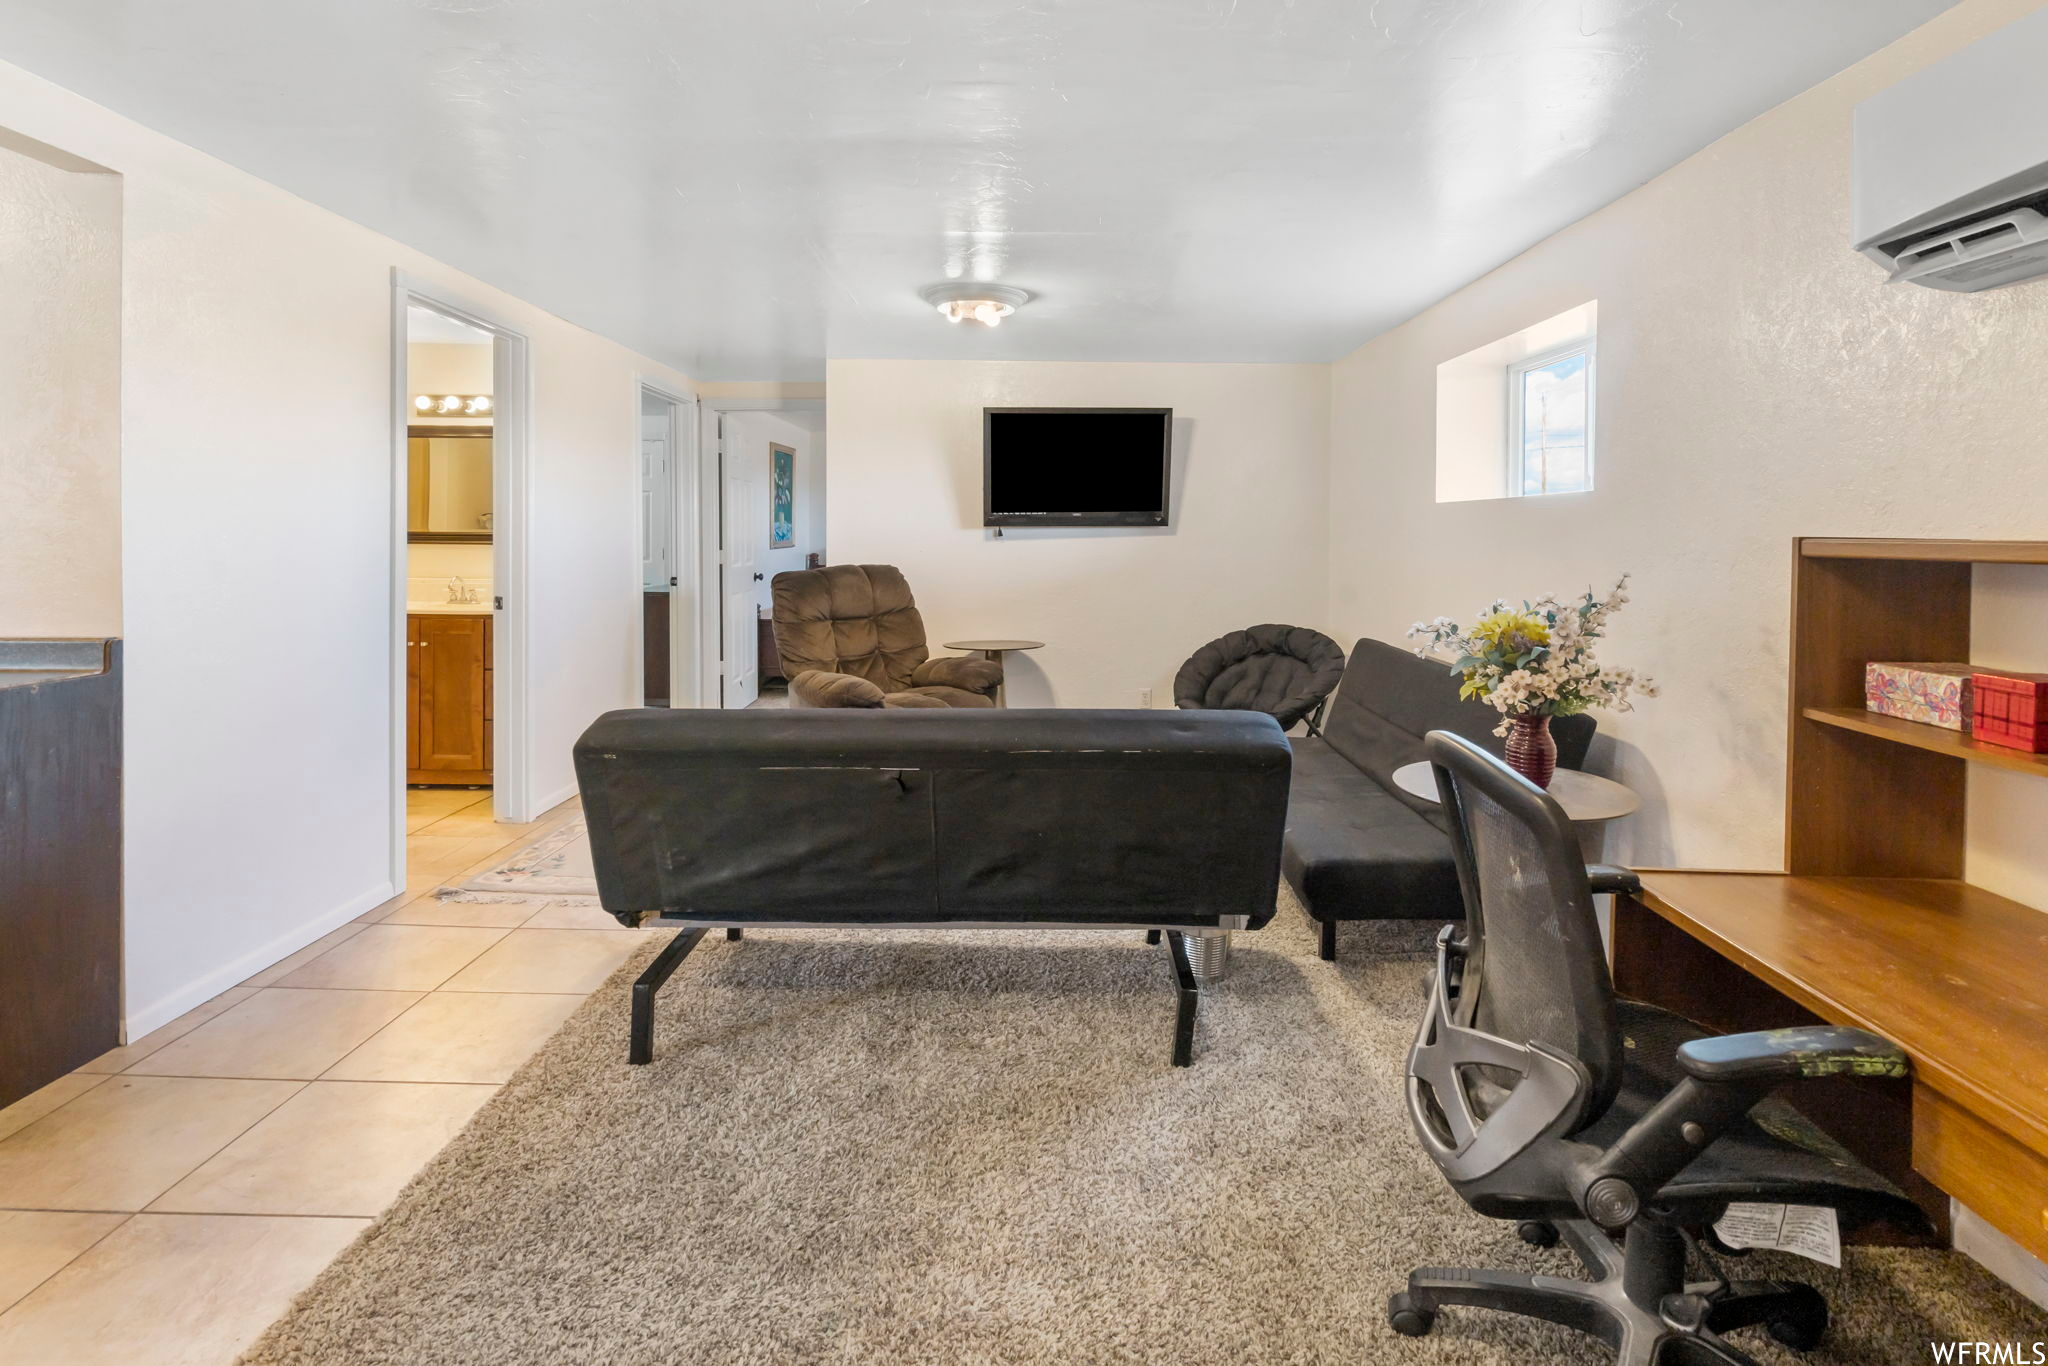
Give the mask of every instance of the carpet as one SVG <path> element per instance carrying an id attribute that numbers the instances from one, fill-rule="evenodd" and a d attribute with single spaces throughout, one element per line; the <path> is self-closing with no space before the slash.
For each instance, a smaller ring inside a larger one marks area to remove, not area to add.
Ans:
<path id="1" fill-rule="evenodd" d="M 661 995 L 654 1064 L 623 1063 L 627 987 L 657 943 L 627 962 L 242 1359 L 249 1366 L 468 1366 L 693 1363 L 1391 1363 L 1397 1366 L 1575 1366 L 1607 1359 L 1592 1340 L 1501 1315 L 1446 1309 L 1429 1339 L 1400 1339 L 1384 1325 L 1383 1302 L 1417 1263 L 1507 1266 L 1575 1275 L 1568 1253 L 1535 1251 L 1457 1202 L 1411 1140 L 1400 1097 L 1403 1058 L 1419 1013 L 1426 959 L 1414 953 L 1323 965 L 1300 909 L 1286 905 L 1271 928 L 1239 938 L 1229 981 L 1204 1002 L 1194 1068 L 1167 1065 L 1173 998 L 1165 952 L 1123 932 L 757 931 L 736 945 L 708 937 Z M 1764 1362 L 1924 1363 L 1929 1340 L 2048 1338 L 2042 1316 L 1972 1263 L 1950 1252 L 1851 1249 L 1846 1273 L 1775 1254 L 1745 1258 L 1738 1274 L 1806 1278 L 1834 1301 L 1837 1328 L 1828 1348 L 1800 1358 L 1752 1332 L 1736 1338 Z"/>

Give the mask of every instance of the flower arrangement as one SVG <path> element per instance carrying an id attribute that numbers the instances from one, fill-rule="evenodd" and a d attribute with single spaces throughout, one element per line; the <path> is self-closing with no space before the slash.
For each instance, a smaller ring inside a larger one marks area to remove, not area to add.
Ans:
<path id="1" fill-rule="evenodd" d="M 1625 573 L 1604 600 L 1589 592 L 1571 604 L 1549 595 L 1515 609 L 1497 599 L 1468 632 L 1446 617 L 1414 624 L 1408 636 L 1423 640 L 1416 653 L 1452 656 L 1451 671 L 1463 678 L 1459 697 L 1480 699 L 1503 714 L 1496 735 L 1515 736 L 1519 722 L 1541 718 L 1542 741 L 1547 742 L 1547 717 L 1575 715 L 1598 706 L 1630 711 L 1632 695 L 1656 696 L 1656 684 L 1630 670 L 1603 666 L 1593 658 L 1594 643 L 1603 635 L 1608 619 L 1628 601 Z M 1520 762 L 1515 764 L 1542 785 L 1548 785 L 1548 768 L 1538 777 Z M 1511 742 L 1510 762 L 1516 762 L 1515 746 Z"/>

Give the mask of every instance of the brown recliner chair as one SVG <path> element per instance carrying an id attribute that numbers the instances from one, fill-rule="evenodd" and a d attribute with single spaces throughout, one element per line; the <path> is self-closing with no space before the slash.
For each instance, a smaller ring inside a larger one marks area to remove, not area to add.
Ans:
<path id="1" fill-rule="evenodd" d="M 778 573 L 773 580 L 773 629 L 795 707 L 883 708 L 914 707 L 991 707 L 1003 674 L 998 662 L 963 656 L 929 658 L 923 622 L 902 573 L 891 565 L 836 565 L 818 569 Z"/>

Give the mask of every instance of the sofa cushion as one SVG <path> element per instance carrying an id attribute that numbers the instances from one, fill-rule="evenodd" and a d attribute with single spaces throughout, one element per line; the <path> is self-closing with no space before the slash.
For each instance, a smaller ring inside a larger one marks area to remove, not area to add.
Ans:
<path id="1" fill-rule="evenodd" d="M 1503 757 L 1506 739 L 1492 733 L 1502 717 L 1483 702 L 1458 698 L 1459 682 L 1443 663 L 1379 641 L 1362 638 L 1353 649 L 1339 689 L 1328 710 L 1323 730 L 1331 748 L 1411 808 L 1440 825 L 1443 819 L 1437 804 L 1399 792 L 1392 780 L 1394 770 L 1426 758 L 1422 738 L 1437 728 L 1458 734 Z M 1590 715 L 1554 719 L 1551 728 L 1561 768 L 1582 768 L 1597 724 Z"/>
<path id="2" fill-rule="evenodd" d="M 1282 873 L 1308 912 L 1319 921 L 1377 918 L 1462 918 L 1463 913 L 1455 868 L 1445 832 L 1408 804 L 1412 799 L 1390 793 L 1319 739 L 1293 739 L 1294 765 L 1282 859 Z"/>
<path id="3" fill-rule="evenodd" d="M 989 708 L 994 706 L 994 699 L 987 694 L 944 685 L 931 685 L 910 688 L 886 694 L 883 706 L 893 708 L 908 706 L 939 706 L 961 708 Z"/>
<path id="4" fill-rule="evenodd" d="M 1401 791 L 1392 780 L 1394 770 L 1425 759 L 1424 737 L 1433 729 L 1452 731 L 1504 756 L 1506 739 L 1492 733 L 1501 716 L 1482 702 L 1458 699 L 1458 682 L 1444 664 L 1376 640 L 1358 640 L 1324 722 L 1322 740 L 1295 740 L 1295 771 L 1283 857 L 1283 873 L 1310 915 L 1322 921 L 1382 918 L 1462 918 L 1463 911 L 1444 811 L 1438 803 Z M 1582 768 L 1596 724 L 1591 716 L 1556 718 L 1551 727 L 1561 767 Z"/>

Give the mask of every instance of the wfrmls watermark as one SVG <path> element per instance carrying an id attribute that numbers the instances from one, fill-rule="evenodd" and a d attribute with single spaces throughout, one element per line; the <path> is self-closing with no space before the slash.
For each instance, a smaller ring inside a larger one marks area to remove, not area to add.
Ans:
<path id="1" fill-rule="evenodd" d="M 1931 1360 L 1944 1366 L 2048 1366 L 2048 1341 L 2023 1342 L 2019 1341 L 2000 1342 L 1954 1340 L 1929 1343 Z"/>

